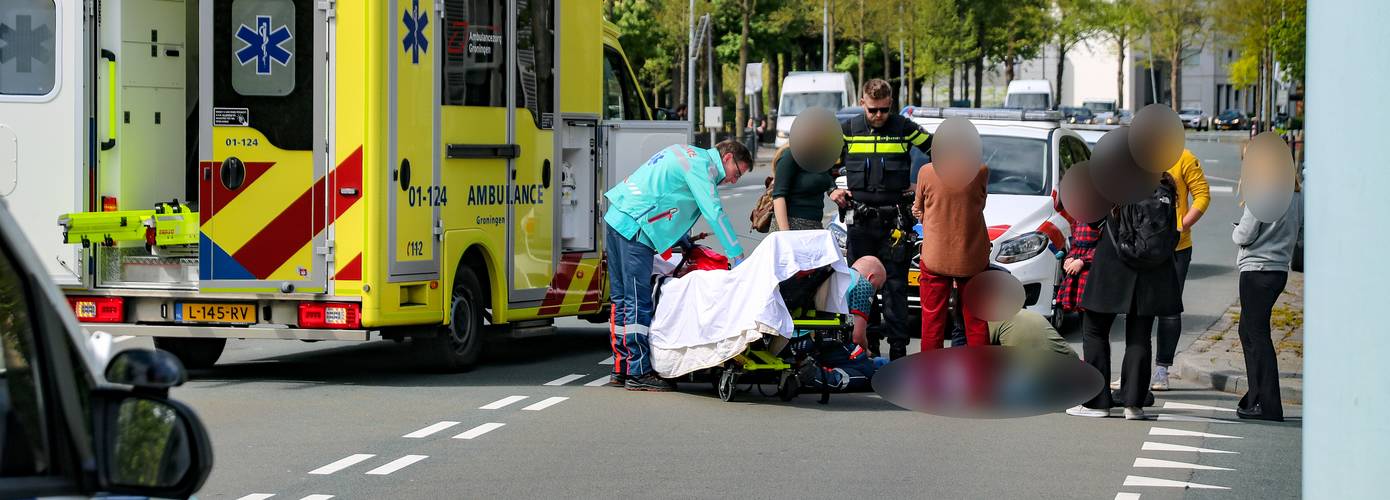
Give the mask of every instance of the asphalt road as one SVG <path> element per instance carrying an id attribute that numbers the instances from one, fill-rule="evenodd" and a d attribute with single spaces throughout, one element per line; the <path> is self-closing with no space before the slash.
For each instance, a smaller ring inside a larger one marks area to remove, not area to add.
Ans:
<path id="1" fill-rule="evenodd" d="M 391 342 L 349 343 L 266 341 L 232 342 L 217 367 L 193 373 L 193 380 L 172 394 L 195 407 L 210 429 L 216 453 L 216 468 L 199 497 L 237 499 L 363 498 L 602 497 L 900 498 L 1293 498 L 1300 495 L 1301 407 L 1287 407 L 1291 420 L 1280 424 L 1237 421 L 1234 395 L 1175 385 L 1175 390 L 1158 395 L 1157 420 L 1089 419 L 1056 414 L 1005 420 L 952 419 L 902 410 L 870 394 L 839 395 L 823 407 L 807 395 L 787 403 L 751 393 L 730 404 L 719 401 L 708 384 L 683 384 L 678 393 L 638 393 L 587 384 L 604 379 L 609 370 L 606 328 L 566 319 L 558 336 L 491 344 L 484 364 L 468 374 L 420 374 L 406 349 Z M 1196 254 L 1186 293 L 1185 345 L 1234 299 L 1236 284 L 1228 225 L 1238 215 L 1231 192 L 1239 168 L 1236 144 L 1194 140 L 1188 145 L 1201 159 L 1216 190 L 1211 210 L 1196 229 Z M 741 218 L 754 201 L 762 175 L 750 175 L 727 193 L 726 209 Z M 148 339 L 132 338 L 117 346 L 149 346 Z"/>

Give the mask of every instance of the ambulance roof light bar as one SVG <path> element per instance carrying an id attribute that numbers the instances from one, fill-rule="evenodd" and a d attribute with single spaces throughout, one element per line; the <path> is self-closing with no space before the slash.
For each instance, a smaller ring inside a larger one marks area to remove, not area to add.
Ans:
<path id="1" fill-rule="evenodd" d="M 962 117 L 970 119 L 1028 121 L 1048 121 L 1059 122 L 1064 118 L 1060 111 L 1044 110 L 1033 110 L 998 108 L 960 108 L 908 107 L 903 110 L 904 116 L 915 118 L 941 118 Z"/>

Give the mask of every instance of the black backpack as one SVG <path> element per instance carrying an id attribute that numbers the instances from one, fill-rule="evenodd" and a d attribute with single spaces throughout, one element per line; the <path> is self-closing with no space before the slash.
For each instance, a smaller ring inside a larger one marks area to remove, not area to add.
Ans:
<path id="1" fill-rule="evenodd" d="M 1107 221 L 1107 229 L 1121 260 L 1132 268 L 1141 269 L 1151 268 L 1168 260 L 1173 255 L 1180 238 L 1177 226 L 1175 202 L 1177 194 L 1176 185 L 1169 174 L 1164 173 L 1159 185 L 1149 197 L 1136 203 L 1117 207 Z"/>

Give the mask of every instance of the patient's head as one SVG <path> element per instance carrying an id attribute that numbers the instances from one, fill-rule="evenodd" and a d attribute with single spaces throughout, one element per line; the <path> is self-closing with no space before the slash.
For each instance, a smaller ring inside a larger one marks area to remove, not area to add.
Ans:
<path id="1" fill-rule="evenodd" d="M 883 264 L 877 257 L 871 256 L 865 256 L 855 261 L 852 266 L 858 273 L 868 279 L 876 291 L 883 286 L 886 277 L 886 271 Z"/>

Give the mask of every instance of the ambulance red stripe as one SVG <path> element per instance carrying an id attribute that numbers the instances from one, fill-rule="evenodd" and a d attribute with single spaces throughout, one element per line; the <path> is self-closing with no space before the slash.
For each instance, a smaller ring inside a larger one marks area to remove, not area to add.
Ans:
<path id="1" fill-rule="evenodd" d="M 303 193 L 275 218 L 233 254 L 233 258 L 240 263 L 257 279 L 265 279 L 313 239 L 331 220 L 326 220 L 326 203 L 314 201 L 323 194 L 326 185 L 340 185 L 356 179 L 357 185 L 361 185 L 362 167 L 359 155 L 355 153 L 324 178 L 320 178 L 311 188 Z M 335 193 L 338 202 L 333 213 L 334 220 L 359 200 L 361 196 L 346 197 Z M 357 162 L 348 161 L 356 156 Z"/>

